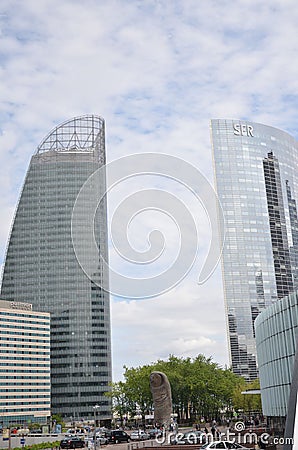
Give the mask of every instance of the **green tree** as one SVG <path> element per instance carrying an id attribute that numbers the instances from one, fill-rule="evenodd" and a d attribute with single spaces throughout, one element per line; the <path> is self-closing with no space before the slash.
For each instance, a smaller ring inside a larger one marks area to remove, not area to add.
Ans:
<path id="1" fill-rule="evenodd" d="M 111 385 L 111 390 L 105 394 L 107 396 L 112 398 L 112 408 L 114 414 L 115 412 L 120 419 L 122 425 L 123 422 L 123 418 L 131 409 L 129 399 L 129 395 L 127 395 L 126 390 L 126 385 L 125 383 L 120 381 L 121 382 L 113 383 Z"/>
<path id="2" fill-rule="evenodd" d="M 114 409 L 121 417 L 128 412 L 132 417 L 139 411 L 143 415 L 152 411 L 153 403 L 149 381 L 150 373 L 155 370 L 164 372 L 167 376 L 171 385 L 173 405 L 173 412 L 177 413 L 179 421 L 198 421 L 200 417 L 211 418 L 219 417 L 220 411 L 224 410 L 230 413 L 233 409 L 235 400 L 240 403 L 236 394 L 242 387 L 244 381 L 229 369 L 223 369 L 211 359 L 200 354 L 195 358 L 179 358 L 173 355 L 169 356 L 168 360 L 159 360 L 152 364 L 134 368 L 124 367 L 124 382 L 112 384 L 112 389 L 109 395 L 113 398 Z"/>
<path id="3" fill-rule="evenodd" d="M 60 414 L 56 414 L 52 415 L 52 424 L 55 420 L 56 424 L 60 424 L 63 428 L 65 425 L 65 424 Z"/>
<path id="4" fill-rule="evenodd" d="M 233 402 L 235 410 L 237 411 L 241 410 L 245 413 L 249 414 L 253 412 L 262 412 L 261 395 L 259 394 L 244 394 L 241 392 L 246 392 L 252 390 L 259 390 L 260 388 L 259 380 L 257 379 L 251 382 L 247 382 L 241 378 L 241 382 L 235 388 L 233 394 Z"/>

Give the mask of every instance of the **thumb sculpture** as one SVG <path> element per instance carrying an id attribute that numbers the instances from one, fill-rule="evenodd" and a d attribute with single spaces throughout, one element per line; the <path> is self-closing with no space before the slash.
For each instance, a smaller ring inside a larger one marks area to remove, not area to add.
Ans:
<path id="1" fill-rule="evenodd" d="M 172 408 L 172 404 L 171 387 L 167 377 L 164 373 L 155 371 L 150 374 L 150 387 L 153 399 L 154 409 L 154 421 L 157 426 L 162 426 L 167 430 L 169 426 L 171 421 Z"/>

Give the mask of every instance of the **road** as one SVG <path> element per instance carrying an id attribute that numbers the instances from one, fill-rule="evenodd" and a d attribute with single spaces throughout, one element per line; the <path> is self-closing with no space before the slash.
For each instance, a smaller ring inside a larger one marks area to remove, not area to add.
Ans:
<path id="1" fill-rule="evenodd" d="M 134 450 L 138 448 L 142 449 L 143 446 L 154 446 L 154 440 L 147 440 L 149 441 L 133 442 L 129 444 L 126 443 L 112 444 L 101 446 L 103 450 Z M 25 436 L 25 445 L 30 445 L 39 443 L 44 442 L 50 442 L 61 441 L 65 437 L 65 433 L 57 435 L 57 434 L 50 436 Z M 21 437 L 16 435 L 12 435 L 11 442 L 11 449 L 17 448 L 22 446 L 20 441 Z M 8 441 L 4 441 L 1 435 L 0 442 L 0 449 L 8 449 Z M 97 450 L 100 450 L 100 447 L 97 443 Z"/>

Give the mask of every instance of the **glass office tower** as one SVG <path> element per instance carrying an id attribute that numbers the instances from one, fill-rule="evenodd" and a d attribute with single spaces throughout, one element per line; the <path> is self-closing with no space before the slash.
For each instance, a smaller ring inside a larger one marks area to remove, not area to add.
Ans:
<path id="1" fill-rule="evenodd" d="M 226 231 L 222 262 L 225 300 L 230 356 L 233 371 L 249 380 L 256 378 L 257 373 L 254 322 L 259 313 L 267 307 L 298 288 L 298 226 L 297 211 L 298 189 L 298 143 L 288 134 L 280 130 L 261 124 L 236 120 L 211 120 L 211 127 L 216 183 L 218 195 L 224 211 Z"/>
<path id="2" fill-rule="evenodd" d="M 105 163 L 105 142 L 104 119 L 91 115 L 72 119 L 58 126 L 43 140 L 31 160 L 15 216 L 7 251 L 0 296 L 6 300 L 31 303 L 37 311 L 51 312 L 51 391 L 52 411 L 74 419 L 93 418 L 93 408 L 97 403 L 100 407 L 99 417 L 110 417 L 111 411 L 110 400 L 104 396 L 111 379 L 110 305 L 108 292 L 100 286 L 108 289 L 108 274 L 104 273 L 98 257 L 98 270 L 92 281 L 87 277 L 76 259 L 71 236 L 71 218 L 75 200 L 82 186 L 89 176 Z M 108 260 L 106 206 L 105 200 L 98 209 L 94 221 L 95 236 L 100 252 L 106 261 Z M 98 182 L 105 193 L 105 179 Z M 75 243 L 87 250 L 83 241 Z"/>

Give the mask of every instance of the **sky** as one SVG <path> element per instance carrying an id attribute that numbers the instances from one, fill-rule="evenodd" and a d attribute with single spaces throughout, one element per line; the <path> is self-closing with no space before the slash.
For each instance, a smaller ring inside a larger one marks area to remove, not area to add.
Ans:
<path id="1" fill-rule="evenodd" d="M 152 152 L 159 158 L 163 153 L 191 164 L 214 185 L 210 136 L 210 118 L 231 118 L 264 123 L 287 131 L 298 139 L 296 125 L 298 98 L 298 4 L 296 0 L 237 0 L 111 0 L 107 1 L 27 0 L 1 0 L 0 11 L 0 248 L 2 266 L 14 213 L 31 156 L 48 132 L 58 124 L 75 116 L 94 114 L 102 116 L 106 124 L 106 155 L 109 163 L 126 156 Z M 195 222 L 198 235 L 198 249 L 194 263 L 182 281 L 162 294 L 146 299 L 136 299 L 111 295 L 113 364 L 114 382 L 122 378 L 123 366 L 135 367 L 173 356 L 194 357 L 200 352 L 224 367 L 229 364 L 226 335 L 223 292 L 220 265 L 204 284 L 198 284 L 198 276 L 208 252 L 211 237 L 210 226 L 204 207 L 187 187 L 165 176 L 150 175 L 142 177 L 133 177 L 118 184 L 109 197 L 109 216 L 110 222 L 116 209 L 131 194 L 155 187 L 181 199 Z M 176 253 L 183 223 L 155 208 L 138 213 L 127 229 L 132 247 L 144 252 L 148 247 L 148 232 L 158 229 L 166 237 L 162 264 L 142 266 L 148 277 L 171 264 L 170 260 Z M 110 239 L 110 264 L 128 274 L 139 267 L 127 265 Z"/>

